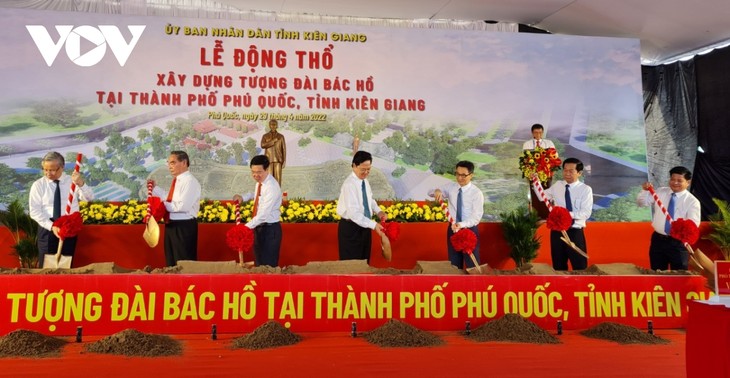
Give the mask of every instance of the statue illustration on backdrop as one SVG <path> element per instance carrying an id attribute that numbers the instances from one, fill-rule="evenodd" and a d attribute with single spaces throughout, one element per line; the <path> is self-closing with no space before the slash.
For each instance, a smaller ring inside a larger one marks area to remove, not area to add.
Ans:
<path id="1" fill-rule="evenodd" d="M 282 134 L 277 132 L 278 124 L 277 120 L 271 120 L 269 123 L 269 132 L 263 135 L 261 142 L 261 147 L 265 150 L 265 154 L 268 158 L 270 163 L 268 170 L 270 174 L 272 174 L 281 187 L 282 185 L 282 169 L 284 168 L 286 159 L 286 148 L 285 139 Z"/>

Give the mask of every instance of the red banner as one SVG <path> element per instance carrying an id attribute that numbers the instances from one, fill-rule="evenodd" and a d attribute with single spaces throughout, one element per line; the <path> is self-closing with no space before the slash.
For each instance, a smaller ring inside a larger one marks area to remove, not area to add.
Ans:
<path id="1" fill-rule="evenodd" d="M 697 276 L 479 276 L 413 275 L 391 276 L 356 275 L 169 275 L 30 275 L 0 276 L 0 287 L 5 288 L 0 305 L 0 324 L 2 335 L 17 329 L 28 329 L 47 334 L 72 335 L 82 325 L 84 334 L 111 334 L 131 327 L 144 332 L 171 334 L 209 332 L 214 323 L 220 333 L 247 333 L 269 320 L 275 320 L 297 332 L 320 331 L 349 331 L 354 321 L 359 331 L 367 331 L 382 325 L 390 318 L 399 319 L 423 330 L 460 330 L 468 320 L 475 327 L 508 313 L 518 313 L 546 329 L 553 329 L 560 320 L 565 329 L 582 329 L 608 321 L 644 328 L 651 319 L 655 328 L 682 328 L 686 324 L 687 300 L 708 298 L 711 293 L 704 288 L 704 278 Z"/>

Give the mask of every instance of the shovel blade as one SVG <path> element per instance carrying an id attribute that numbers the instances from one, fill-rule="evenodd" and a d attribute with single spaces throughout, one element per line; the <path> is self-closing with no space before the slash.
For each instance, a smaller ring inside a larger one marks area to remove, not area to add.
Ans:
<path id="1" fill-rule="evenodd" d="M 58 256 L 55 254 L 45 254 L 44 259 L 43 268 L 56 269 L 70 269 L 72 261 L 72 256 L 62 255 Z"/>

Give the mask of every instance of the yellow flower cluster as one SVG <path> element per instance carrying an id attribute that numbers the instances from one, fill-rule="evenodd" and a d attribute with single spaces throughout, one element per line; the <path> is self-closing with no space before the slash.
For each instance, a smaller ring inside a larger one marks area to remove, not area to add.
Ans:
<path id="1" fill-rule="evenodd" d="M 389 206 L 380 205 L 381 210 L 386 213 L 389 221 L 408 222 L 434 222 L 445 221 L 445 216 L 441 206 L 431 206 L 427 204 L 420 205 L 414 202 L 406 203 L 400 202 Z"/>
<path id="2" fill-rule="evenodd" d="M 147 212 L 147 203 L 140 203 L 136 200 L 130 200 L 121 204 L 100 202 L 80 202 L 80 212 L 85 224 L 138 224 L 142 222 Z M 280 221 L 286 223 L 331 223 L 339 221 L 340 217 L 336 214 L 337 201 L 321 202 L 315 201 L 289 200 L 280 206 L 281 214 Z M 446 221 L 445 216 L 440 206 L 427 203 L 407 202 L 399 202 L 386 206 L 380 204 L 380 210 L 386 213 L 389 221 L 406 222 L 435 222 Z M 236 204 L 229 201 L 201 200 L 198 221 L 202 223 L 236 223 Z M 253 200 L 241 205 L 239 209 L 241 223 L 249 222 L 253 215 Z"/>
<path id="3" fill-rule="evenodd" d="M 147 207 L 147 203 L 140 203 L 136 200 L 130 200 L 120 205 L 112 203 L 80 202 L 80 211 L 84 223 L 89 224 L 131 224 L 140 223 L 146 214 Z"/>

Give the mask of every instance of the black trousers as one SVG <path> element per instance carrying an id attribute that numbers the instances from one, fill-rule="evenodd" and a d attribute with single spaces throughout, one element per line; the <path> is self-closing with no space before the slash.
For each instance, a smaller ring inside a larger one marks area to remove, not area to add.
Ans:
<path id="1" fill-rule="evenodd" d="M 465 263 L 467 268 L 474 267 L 474 263 L 467 253 L 455 250 L 452 245 L 450 239 L 453 234 L 450 223 L 447 227 L 447 246 L 448 256 L 450 263 L 460 269 L 465 269 Z M 479 252 L 480 244 L 478 226 L 474 226 L 468 229 L 475 233 L 477 240 L 475 248 L 472 252 L 477 262 L 481 261 Z"/>
<path id="2" fill-rule="evenodd" d="M 166 264 L 168 266 L 175 266 L 179 260 L 197 260 L 197 252 L 198 228 L 196 219 L 191 219 L 187 220 L 170 220 L 165 226 L 164 245 Z"/>
<path id="3" fill-rule="evenodd" d="M 587 259 L 574 250 L 567 244 L 561 240 L 562 234 L 560 231 L 551 231 L 550 235 L 551 255 L 554 270 L 559 271 L 568 271 L 568 262 L 569 260 L 573 270 L 583 270 L 587 268 Z M 566 232 L 573 243 L 587 254 L 588 253 L 585 236 L 583 229 L 570 228 Z"/>
<path id="4" fill-rule="evenodd" d="M 368 228 L 364 228 L 349 220 L 341 219 L 338 225 L 338 238 L 339 260 L 360 260 L 365 259 L 369 262 L 372 239 L 372 230 Z"/>
<path id="5" fill-rule="evenodd" d="M 45 228 L 39 227 L 37 241 L 37 245 L 39 250 L 38 263 L 39 268 L 43 268 L 44 258 L 44 254 L 56 254 L 58 249 L 59 239 L 54 235 L 52 231 L 46 230 Z M 71 237 L 64 240 L 62 248 L 62 255 L 73 256 L 74 254 L 78 237 Z"/>
<path id="6" fill-rule="evenodd" d="M 653 231 L 649 251 L 650 265 L 652 270 L 667 270 L 668 267 L 673 270 L 687 270 L 688 266 L 689 254 L 682 242 L 669 236 L 663 235 Z"/>
<path id="7" fill-rule="evenodd" d="M 256 266 L 268 265 L 274 267 L 278 266 L 282 236 L 282 230 L 281 225 L 278 221 L 277 223 L 265 223 L 258 226 L 254 229 L 254 256 Z"/>

